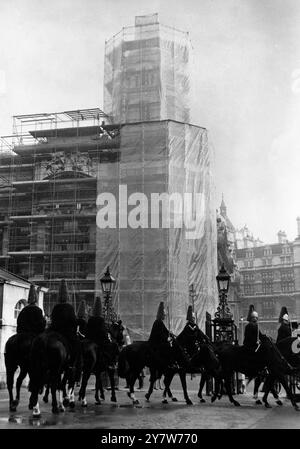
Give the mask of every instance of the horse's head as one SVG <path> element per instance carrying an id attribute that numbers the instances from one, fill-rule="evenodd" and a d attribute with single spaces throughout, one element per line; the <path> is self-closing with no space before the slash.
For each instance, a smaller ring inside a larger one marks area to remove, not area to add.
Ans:
<path id="1" fill-rule="evenodd" d="M 197 353 L 193 356 L 192 360 L 192 364 L 197 367 L 204 367 L 207 371 L 212 372 L 216 372 L 220 370 L 220 363 L 219 359 L 214 350 L 212 345 L 208 344 L 201 344 Z"/>
<path id="2" fill-rule="evenodd" d="M 114 342 L 115 341 L 118 345 L 119 347 L 123 346 L 125 344 L 124 333 L 124 327 L 121 320 L 119 320 L 115 322 L 112 322 L 109 328 L 109 331 Z"/>
<path id="3" fill-rule="evenodd" d="M 257 352 L 260 352 L 264 359 L 268 368 L 278 371 L 282 372 L 284 374 L 293 374 L 293 368 L 288 362 L 282 354 L 277 347 L 275 343 L 269 336 L 263 335 L 261 338 L 261 345 Z"/>

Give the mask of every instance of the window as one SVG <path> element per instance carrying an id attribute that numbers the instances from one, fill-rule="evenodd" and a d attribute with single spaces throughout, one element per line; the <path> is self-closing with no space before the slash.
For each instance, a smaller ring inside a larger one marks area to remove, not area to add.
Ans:
<path id="1" fill-rule="evenodd" d="M 14 311 L 14 318 L 17 319 L 21 310 L 24 308 L 27 301 L 23 299 L 22 299 L 18 301 L 15 306 Z"/>
<path id="2" fill-rule="evenodd" d="M 270 248 L 264 248 L 264 256 L 268 256 L 272 255 L 272 249 Z"/>

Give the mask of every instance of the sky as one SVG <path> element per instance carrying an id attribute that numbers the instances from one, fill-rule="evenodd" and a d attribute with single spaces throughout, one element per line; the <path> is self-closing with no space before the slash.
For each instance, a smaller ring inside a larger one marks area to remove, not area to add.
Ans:
<path id="1" fill-rule="evenodd" d="M 216 208 L 220 204 L 223 193 L 228 215 L 235 227 L 240 228 L 246 224 L 254 236 L 268 243 L 276 243 L 278 230 L 285 230 L 290 241 L 297 237 L 296 217 L 300 215 L 300 17 L 300 1 L 293 0 L 132 0 L 16 0 L 0 0 L 0 135 L 10 135 L 12 131 L 12 115 L 60 111 L 82 108 L 103 107 L 104 42 L 125 27 L 134 25 L 134 16 L 158 13 L 160 23 L 189 32 L 193 48 L 193 80 L 192 123 L 208 129 L 215 159 Z"/>

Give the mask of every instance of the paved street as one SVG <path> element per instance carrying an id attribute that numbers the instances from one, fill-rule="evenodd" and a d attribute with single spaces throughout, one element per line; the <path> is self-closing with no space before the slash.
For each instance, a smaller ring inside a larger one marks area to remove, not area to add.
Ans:
<path id="1" fill-rule="evenodd" d="M 251 395 L 252 389 L 251 385 L 247 387 L 247 394 L 236 396 L 242 407 L 235 407 L 229 403 L 228 398 L 224 397 L 212 405 L 208 397 L 206 404 L 200 404 L 197 395 L 198 377 L 192 380 L 188 377 L 189 394 L 193 402 L 193 406 L 187 406 L 184 401 L 177 377 L 174 380 L 173 393 L 178 398 L 178 402 L 171 402 L 165 406 L 161 402 L 161 390 L 155 390 L 149 404 L 145 399 L 146 388 L 137 391 L 136 396 L 140 401 L 140 406 L 133 406 L 127 396 L 123 378 L 120 382 L 120 388 L 117 394 L 118 404 L 110 403 L 110 392 L 106 391 L 106 400 L 100 405 L 94 405 L 93 379 L 89 387 L 87 396 L 88 402 L 88 407 L 83 409 L 78 401 L 74 410 L 68 410 L 58 415 L 53 415 L 49 404 L 40 403 L 42 415 L 39 419 L 32 419 L 32 412 L 28 410 L 28 393 L 26 388 L 22 388 L 21 402 L 16 413 L 8 413 L 8 395 L 6 390 L 0 390 L 0 429 L 21 429 L 37 427 L 51 429 L 206 429 L 300 429 L 300 412 L 295 411 L 288 400 L 283 397 L 283 407 L 277 406 L 271 396 L 270 401 L 272 409 L 256 405 Z M 147 378 L 144 385 L 148 385 Z"/>

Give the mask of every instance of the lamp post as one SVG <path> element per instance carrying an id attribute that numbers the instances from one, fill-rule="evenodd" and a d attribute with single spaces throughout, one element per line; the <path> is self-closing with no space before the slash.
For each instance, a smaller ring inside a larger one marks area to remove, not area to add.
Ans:
<path id="1" fill-rule="evenodd" d="M 242 329 L 241 336 L 241 344 L 243 344 L 244 336 L 244 317 L 242 317 L 240 318 L 241 324 L 241 331 Z"/>
<path id="2" fill-rule="evenodd" d="M 219 297 L 219 301 L 220 299 L 219 305 L 215 314 L 215 317 L 221 319 L 232 319 L 232 314 L 230 311 L 227 301 L 227 295 L 229 288 L 230 279 L 230 275 L 227 272 L 224 266 L 224 264 L 222 264 L 222 266 L 217 276 L 216 277 L 218 287 Z"/>
<path id="3" fill-rule="evenodd" d="M 111 323 L 117 319 L 117 316 L 113 308 L 111 298 L 112 293 L 116 283 L 116 281 L 110 273 L 109 268 L 108 266 L 107 269 L 104 275 L 100 280 L 101 285 L 104 296 L 104 317 L 106 325 L 109 327 Z"/>

